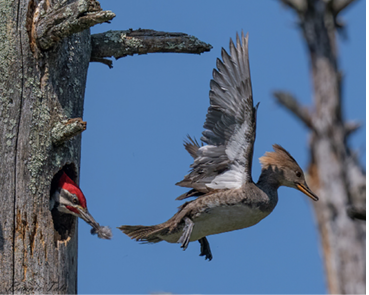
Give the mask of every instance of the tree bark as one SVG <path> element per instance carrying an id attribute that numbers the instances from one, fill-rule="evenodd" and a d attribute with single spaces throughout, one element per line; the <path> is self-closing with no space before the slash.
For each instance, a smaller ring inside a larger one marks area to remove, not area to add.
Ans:
<path id="1" fill-rule="evenodd" d="M 1 1 L 0 9 L 0 202 L 0 293 L 36 293 L 73 294 L 77 292 L 77 219 L 72 215 L 65 215 L 49 209 L 50 196 L 56 188 L 61 171 L 65 171 L 75 182 L 79 182 L 81 144 L 81 132 L 86 129 L 86 122 L 82 121 L 84 96 L 88 66 L 91 59 L 91 36 L 88 28 L 95 24 L 111 20 L 116 15 L 109 11 L 103 11 L 96 0 L 71 0 L 67 1 L 43 0 Z"/>
<path id="2" fill-rule="evenodd" d="M 56 213 L 52 215 L 49 209 L 49 201 L 52 180 L 60 169 L 64 169 L 78 183 L 79 176 L 81 136 L 77 135 L 80 131 L 73 134 L 74 138 L 59 145 L 53 144 L 50 129 L 68 118 L 82 117 L 83 104 L 87 70 L 90 58 L 90 38 L 88 30 L 70 36 L 57 43 L 51 50 L 45 52 L 36 47 L 32 31 L 35 26 L 35 11 L 41 7 L 39 2 L 21 0 L 23 1 L 4 1 L 0 10 L 1 15 L 0 34 L 2 44 L 0 54 L 1 72 L 0 79 L 1 107 L 0 128 L 1 140 L 0 161 L 2 169 L 0 176 L 1 197 L 0 224 L 1 243 L 0 248 L 0 265 L 1 273 L 0 293 L 77 293 L 77 219 L 72 216 L 60 216 Z M 54 9 L 49 7 L 45 19 Z M 65 224 L 65 228 L 58 227 L 56 223 Z"/>
<path id="3" fill-rule="evenodd" d="M 313 204 L 320 234 L 329 292 L 333 294 L 365 294 L 365 222 L 358 219 L 365 219 L 365 174 L 347 144 L 347 138 L 359 125 L 348 123 L 343 120 L 341 90 L 342 76 L 337 61 L 336 28 L 339 27 L 337 20 L 338 13 L 349 5 L 352 1 L 294 0 L 281 0 L 286 4 L 293 8 L 298 15 L 302 32 L 306 42 L 310 58 L 315 107 L 308 107 L 316 111 L 310 113 L 298 104 L 296 99 L 287 93 L 278 91 L 274 94 L 278 102 L 287 108 L 311 130 L 310 141 L 310 162 L 308 170 L 309 186 L 319 194 L 320 201 Z"/>

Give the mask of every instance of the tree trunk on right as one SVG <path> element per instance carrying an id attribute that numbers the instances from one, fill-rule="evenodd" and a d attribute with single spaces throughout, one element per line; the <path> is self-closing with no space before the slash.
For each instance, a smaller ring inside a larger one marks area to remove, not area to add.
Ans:
<path id="1" fill-rule="evenodd" d="M 340 27 L 336 15 L 350 4 L 353 0 L 335 0 L 331 1 L 315 0 L 280 0 L 284 3 L 293 8 L 298 15 L 302 32 L 306 42 L 311 64 L 311 73 L 313 84 L 314 104 L 314 112 L 309 112 L 307 108 L 300 106 L 298 102 L 291 94 L 284 92 L 275 92 L 274 94 L 278 102 L 288 109 L 311 129 L 310 140 L 310 149 L 311 157 L 307 173 L 309 186 L 320 196 L 320 201 L 313 204 L 321 239 L 328 287 L 329 292 L 333 294 L 365 294 L 366 290 L 365 280 L 366 258 L 365 245 L 366 234 L 365 221 L 365 205 L 366 189 L 365 174 L 347 144 L 347 138 L 359 125 L 344 121 L 342 114 L 341 80 L 342 76 L 337 63 L 336 29 Z"/>

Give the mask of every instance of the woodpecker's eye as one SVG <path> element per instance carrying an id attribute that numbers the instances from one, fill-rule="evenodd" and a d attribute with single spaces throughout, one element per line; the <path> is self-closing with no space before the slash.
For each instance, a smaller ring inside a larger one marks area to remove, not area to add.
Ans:
<path id="1" fill-rule="evenodd" d="M 301 175 L 302 175 L 300 171 L 296 171 L 296 175 L 297 177 L 301 177 Z"/>
<path id="2" fill-rule="evenodd" d="M 77 205 L 79 203 L 77 198 L 74 198 L 73 201 L 73 203 Z"/>

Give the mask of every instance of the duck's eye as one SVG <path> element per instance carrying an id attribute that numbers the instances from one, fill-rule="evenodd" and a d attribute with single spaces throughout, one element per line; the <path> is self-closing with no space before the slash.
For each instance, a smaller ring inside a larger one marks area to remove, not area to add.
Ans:
<path id="1" fill-rule="evenodd" d="M 75 198 L 73 199 L 73 203 L 77 205 L 78 204 L 78 200 L 79 199 Z"/>
<path id="2" fill-rule="evenodd" d="M 297 177 L 301 177 L 301 175 L 302 175 L 300 171 L 296 171 L 296 175 Z"/>

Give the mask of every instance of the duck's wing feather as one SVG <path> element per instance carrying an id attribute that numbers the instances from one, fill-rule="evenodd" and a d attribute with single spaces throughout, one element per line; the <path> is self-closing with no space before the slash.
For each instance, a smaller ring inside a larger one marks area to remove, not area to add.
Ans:
<path id="1" fill-rule="evenodd" d="M 230 39 L 230 56 L 223 48 L 221 53 L 223 61 L 216 59 L 217 70 L 213 69 L 213 78 L 210 83 L 211 89 L 209 93 L 210 103 L 204 126 L 205 130 L 201 139 L 206 145 L 201 147 L 193 142 L 189 142 L 186 148 L 194 158 L 194 162 L 190 167 L 192 168 L 189 174 L 185 176 L 183 180 L 176 184 L 180 186 L 192 188 L 200 192 L 206 192 L 212 189 L 222 189 L 237 188 L 247 182 L 252 182 L 251 170 L 256 128 L 256 109 L 253 105 L 248 53 L 248 35 L 244 36 L 242 32 L 241 41 L 237 33 L 236 46 Z"/>

